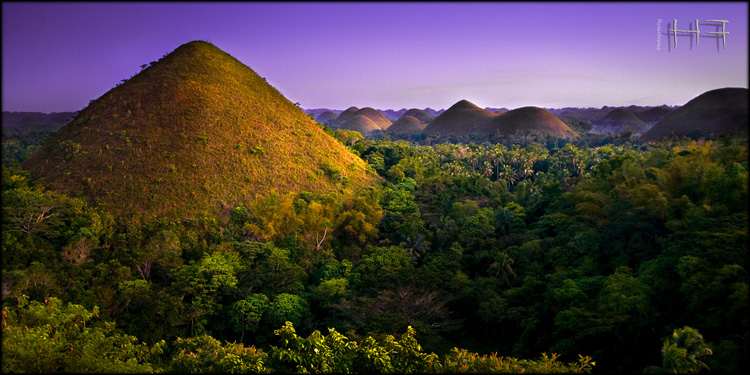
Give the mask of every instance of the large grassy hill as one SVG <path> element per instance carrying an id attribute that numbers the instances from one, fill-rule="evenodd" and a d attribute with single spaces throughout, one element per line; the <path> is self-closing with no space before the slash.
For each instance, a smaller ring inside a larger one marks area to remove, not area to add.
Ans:
<path id="1" fill-rule="evenodd" d="M 313 120 L 248 67 L 208 42 L 195 41 L 183 45 L 131 78 L 92 102 L 24 164 L 34 177 L 45 179 L 50 187 L 70 195 L 86 197 L 92 204 L 100 204 L 117 215 L 138 210 L 174 218 L 203 211 L 221 213 L 271 192 L 304 191 L 327 192 L 364 186 L 378 178 L 365 170 L 365 163 L 320 128 Z"/>
<path id="2" fill-rule="evenodd" d="M 654 141 L 666 136 L 675 135 L 682 135 L 694 137 L 711 136 L 737 132 L 748 134 L 748 88 L 723 88 L 706 92 L 691 100 L 683 106 L 665 116 L 648 131 L 641 136 L 642 141 Z"/>
<path id="3" fill-rule="evenodd" d="M 431 121 L 424 130 L 427 133 L 432 133 L 444 135 L 466 135 L 472 133 L 474 129 L 482 127 L 486 124 L 488 120 L 498 115 L 485 109 L 481 108 L 466 100 L 461 100 L 442 113 Z"/>
<path id="4" fill-rule="evenodd" d="M 575 137 L 578 135 L 567 126 L 564 122 L 548 111 L 541 108 L 531 106 L 515 109 L 507 112 L 490 119 L 482 130 L 483 133 L 493 135 L 498 133 L 502 135 L 508 135 L 529 133 L 533 133 L 541 135 L 551 135 L 566 138 Z"/>
<path id="5" fill-rule="evenodd" d="M 426 125 L 421 121 L 417 118 L 412 116 L 403 116 L 392 124 L 388 131 L 392 133 L 407 132 L 420 132 L 424 129 Z"/>

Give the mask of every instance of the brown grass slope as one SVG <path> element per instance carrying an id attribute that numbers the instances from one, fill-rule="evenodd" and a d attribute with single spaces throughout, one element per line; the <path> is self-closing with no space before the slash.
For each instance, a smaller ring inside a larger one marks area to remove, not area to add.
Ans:
<path id="1" fill-rule="evenodd" d="M 382 130 L 374 121 L 372 121 L 369 117 L 362 115 L 356 115 L 348 120 L 342 124 L 341 129 L 356 131 L 364 135 L 369 133 L 375 130 Z"/>
<path id="2" fill-rule="evenodd" d="M 368 184 L 378 178 L 366 172 L 364 162 L 327 134 L 308 116 L 241 62 L 207 42 L 195 41 L 181 46 L 150 67 L 96 99 L 24 164 L 34 177 L 45 179 L 52 188 L 71 195 L 85 197 L 93 204 L 100 204 L 117 215 L 136 211 L 174 218 L 185 217 L 202 211 L 218 215 L 240 204 L 247 204 L 260 195 L 266 195 L 275 190 L 280 193 L 305 191 L 322 192 L 338 191 L 344 185 L 354 189 Z"/>
<path id="3" fill-rule="evenodd" d="M 536 107 L 522 107 L 497 116 L 489 121 L 481 130 L 486 134 L 494 135 L 498 133 L 502 135 L 508 135 L 530 133 L 534 133 L 542 135 L 551 135 L 564 138 L 577 137 L 576 133 L 567 126 L 564 122 L 548 111 L 544 109 Z"/>
<path id="4" fill-rule="evenodd" d="M 401 118 L 409 116 L 413 117 L 425 124 L 429 124 L 434 118 L 421 109 L 413 108 L 405 112 L 401 117 Z"/>
<path id="5" fill-rule="evenodd" d="M 370 107 L 364 107 L 356 112 L 353 116 L 364 116 L 370 119 L 374 123 L 381 129 L 384 130 L 391 126 L 392 122 L 379 111 Z"/>
<path id="6" fill-rule="evenodd" d="M 403 116 L 392 124 L 388 131 L 393 133 L 408 132 L 420 132 L 427 126 L 417 118 L 412 116 Z"/>
<path id="7" fill-rule="evenodd" d="M 424 130 L 426 133 L 435 133 L 443 135 L 453 134 L 456 135 L 466 135 L 471 133 L 476 129 L 481 129 L 489 120 L 497 115 L 492 112 L 485 109 L 481 108 L 466 100 L 461 100 L 435 118 Z"/>
<path id="8" fill-rule="evenodd" d="M 748 134 L 748 88 L 722 88 L 703 93 L 667 115 L 652 128 L 641 136 L 642 140 L 647 142 L 656 140 L 672 134 L 696 137 L 725 134 L 737 132 Z"/>

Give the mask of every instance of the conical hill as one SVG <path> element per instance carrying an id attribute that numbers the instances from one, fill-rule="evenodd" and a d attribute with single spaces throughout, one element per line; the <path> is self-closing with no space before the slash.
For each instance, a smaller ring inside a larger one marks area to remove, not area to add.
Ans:
<path id="1" fill-rule="evenodd" d="M 379 111 L 373 108 L 369 107 L 365 107 L 354 113 L 354 116 L 364 116 L 370 119 L 374 123 L 379 127 L 377 128 L 384 130 L 391 126 L 392 122 L 384 115 Z"/>
<path id="2" fill-rule="evenodd" d="M 631 112 L 623 108 L 616 108 L 610 112 L 600 120 L 597 122 L 597 126 L 608 128 L 612 128 L 619 129 L 619 131 L 627 130 L 639 132 L 647 125 Z"/>
<path id="3" fill-rule="evenodd" d="M 339 115 L 336 113 L 332 111 L 326 111 L 322 113 L 316 118 L 317 123 L 326 124 L 333 122 L 337 119 Z"/>
<path id="4" fill-rule="evenodd" d="M 543 135 L 551 135 L 564 138 L 575 137 L 576 133 L 567 126 L 564 122 L 548 111 L 541 108 L 530 106 L 512 110 L 497 116 L 489 121 L 483 129 L 483 133 L 492 135 L 497 134 L 508 135 L 529 133 L 533 133 Z"/>
<path id="5" fill-rule="evenodd" d="M 405 112 L 401 117 L 402 118 L 407 116 L 411 116 L 414 117 L 422 122 L 422 123 L 427 124 L 431 122 L 434 118 L 426 113 L 426 112 L 420 109 L 414 108 L 412 108 Z"/>
<path id="6" fill-rule="evenodd" d="M 464 135 L 472 133 L 474 129 L 483 127 L 489 119 L 497 116 L 495 113 L 479 107 L 472 103 L 466 100 L 461 100 L 442 113 L 431 121 L 424 130 L 426 133 L 435 133 L 443 135 L 453 134 L 454 135 Z"/>
<path id="7" fill-rule="evenodd" d="M 223 213 L 238 205 L 247 204 L 259 195 L 301 191 L 324 192 L 338 191 L 344 185 L 356 189 L 378 178 L 367 173 L 364 162 L 323 131 L 313 120 L 248 67 L 208 42 L 195 41 L 183 45 L 127 81 L 110 90 L 85 108 L 23 165 L 36 178 L 44 178 L 53 189 L 72 195 L 83 197 L 117 215 L 138 212 L 151 213 L 166 217 L 184 217 L 204 211 L 210 214 Z"/>
<path id="8" fill-rule="evenodd" d="M 375 130 L 382 130 L 374 121 L 372 121 L 369 117 L 362 115 L 357 115 L 352 117 L 342 124 L 341 129 L 356 131 L 363 135 L 369 134 L 371 132 Z"/>
<path id="9" fill-rule="evenodd" d="M 352 106 L 347 109 L 338 116 L 338 117 L 333 121 L 339 125 L 341 125 L 354 116 L 357 111 L 359 111 L 359 107 Z"/>
<path id="10" fill-rule="evenodd" d="M 388 131 L 393 133 L 408 132 L 420 132 L 424 129 L 426 125 L 421 121 L 417 118 L 412 116 L 403 116 L 394 122 L 388 130 Z"/>
<path id="11" fill-rule="evenodd" d="M 648 131 L 641 136 L 642 141 L 654 141 L 672 134 L 690 136 L 696 138 L 707 136 L 725 134 L 737 132 L 748 134 L 748 88 L 723 88 L 706 92 L 691 100 L 684 105 L 665 116 Z"/>

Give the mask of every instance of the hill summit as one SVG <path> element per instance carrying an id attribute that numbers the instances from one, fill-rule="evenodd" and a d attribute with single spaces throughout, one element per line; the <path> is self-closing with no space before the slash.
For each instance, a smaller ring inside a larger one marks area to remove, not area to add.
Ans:
<path id="1" fill-rule="evenodd" d="M 363 186 L 378 178 L 366 172 L 365 163 L 324 131 L 307 115 L 248 67 L 210 43 L 194 40 L 183 45 L 131 78 L 93 101 L 24 164 L 35 178 L 44 178 L 52 188 L 70 195 L 83 197 L 117 215 L 133 212 L 151 213 L 172 218 L 195 214 L 202 211 L 212 214 L 222 213 L 272 192 L 328 192 Z"/>

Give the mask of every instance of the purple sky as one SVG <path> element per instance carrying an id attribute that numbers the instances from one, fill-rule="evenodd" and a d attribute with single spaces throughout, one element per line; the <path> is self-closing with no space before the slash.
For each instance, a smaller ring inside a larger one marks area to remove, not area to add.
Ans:
<path id="1" fill-rule="evenodd" d="M 155 60 L 191 40 L 207 40 L 246 64 L 301 107 L 344 109 L 350 106 L 390 109 L 411 108 L 446 108 L 464 98 L 482 107 L 590 107 L 634 105 L 680 105 L 705 91 L 723 87 L 748 87 L 748 3 L 502 3 L 115 3 L 2 3 L 2 111 L 76 111 L 140 69 L 140 65 Z M 689 33 L 679 33 L 676 50 L 667 32 L 676 18 L 678 31 L 693 28 L 696 17 L 699 21 L 699 45 Z M 721 31 L 720 24 L 704 22 L 713 19 L 727 20 L 726 50 L 708 31 Z M 661 36 L 656 32 L 661 18 Z"/>

